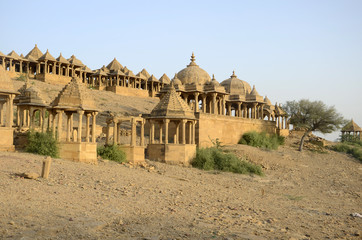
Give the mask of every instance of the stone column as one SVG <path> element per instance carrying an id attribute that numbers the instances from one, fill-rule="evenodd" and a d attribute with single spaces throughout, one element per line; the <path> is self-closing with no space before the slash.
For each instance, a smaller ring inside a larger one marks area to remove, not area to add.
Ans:
<path id="1" fill-rule="evenodd" d="M 6 124 L 8 125 L 5 127 L 12 127 L 13 123 L 13 101 L 15 97 L 15 94 L 10 94 L 8 98 L 8 118 L 7 116 L 8 120 Z"/>
<path id="2" fill-rule="evenodd" d="M 118 131 L 118 120 L 113 119 L 114 124 L 113 133 L 113 145 L 116 145 L 117 143 L 118 133 L 117 135 Z"/>
<path id="3" fill-rule="evenodd" d="M 95 143 L 96 141 L 96 114 L 97 116 L 98 112 L 93 112 L 92 115 L 92 142 Z"/>
<path id="4" fill-rule="evenodd" d="M 57 128 L 57 138 L 59 142 L 61 140 L 62 124 L 62 118 L 63 110 L 57 110 L 58 121 Z"/>
<path id="5" fill-rule="evenodd" d="M 23 61 L 21 60 L 19 61 L 20 67 L 19 72 L 22 73 L 23 73 Z"/>
<path id="6" fill-rule="evenodd" d="M 227 103 L 227 115 L 230 116 L 231 116 L 231 103 Z"/>
<path id="7" fill-rule="evenodd" d="M 182 126 L 182 133 L 181 137 L 182 141 L 182 144 L 186 144 L 186 124 L 187 120 L 181 120 Z"/>
<path id="8" fill-rule="evenodd" d="M 1 57 L 2 62 L 2 66 L 4 67 L 5 70 L 5 57 Z"/>
<path id="9" fill-rule="evenodd" d="M 222 95 L 222 115 L 226 115 L 225 111 L 226 107 L 226 104 L 225 95 Z"/>
<path id="10" fill-rule="evenodd" d="M 191 121 L 187 123 L 189 123 L 188 127 L 189 125 L 189 139 L 188 144 L 192 144 L 192 125 L 193 125 Z"/>
<path id="11" fill-rule="evenodd" d="M 56 63 L 54 62 L 52 66 L 52 74 L 56 75 Z"/>
<path id="12" fill-rule="evenodd" d="M 216 93 L 212 93 L 212 112 L 213 114 L 217 114 L 217 110 L 216 99 L 217 94 Z"/>
<path id="13" fill-rule="evenodd" d="M 91 113 L 87 113 L 86 116 L 86 142 L 89 142 L 90 128 L 89 129 L 90 121 Z"/>
<path id="14" fill-rule="evenodd" d="M 67 64 L 66 69 L 66 76 L 69 77 L 69 64 Z"/>
<path id="15" fill-rule="evenodd" d="M 52 111 L 51 113 L 52 119 L 52 124 L 51 122 L 52 126 L 52 131 L 53 137 L 56 137 L 56 121 L 55 123 L 56 119 L 56 115 L 57 115 L 56 113 Z"/>
<path id="16" fill-rule="evenodd" d="M 161 122 L 159 122 L 159 126 L 160 130 L 159 132 L 160 138 L 159 136 L 160 140 L 159 139 L 161 145 L 163 142 L 163 138 L 162 140 L 163 136 L 162 137 L 163 132 L 163 123 Z"/>
<path id="17" fill-rule="evenodd" d="M 70 136 L 72 140 L 72 141 L 76 141 L 76 139 L 72 139 L 73 137 L 73 128 L 74 130 L 73 125 L 73 112 L 70 117 Z"/>
<path id="18" fill-rule="evenodd" d="M 77 141 L 78 143 L 82 142 L 82 122 L 84 111 L 80 110 L 78 112 L 79 116 L 78 131 L 77 137 Z"/>
<path id="19" fill-rule="evenodd" d="M 169 123 L 170 121 L 169 119 L 165 119 L 164 121 L 165 129 L 165 144 L 168 144 L 169 127 Z"/>
<path id="20" fill-rule="evenodd" d="M 66 141 L 69 142 L 70 142 L 70 135 L 71 129 L 70 131 L 71 127 L 71 119 L 72 113 L 67 113 L 66 116 L 67 116 L 67 120 L 66 133 Z"/>
<path id="21" fill-rule="evenodd" d="M 154 122 L 152 121 L 150 121 L 151 126 L 150 129 L 150 143 L 153 144 L 154 144 L 154 135 L 155 131 Z"/>
<path id="22" fill-rule="evenodd" d="M 243 111 L 243 118 L 247 118 L 247 106 L 244 102 L 242 105 Z"/>
<path id="23" fill-rule="evenodd" d="M 14 60 L 10 59 L 9 60 L 9 71 L 12 72 L 13 70 L 12 65 L 12 61 Z"/>
<path id="24" fill-rule="evenodd" d="M 140 146 L 144 146 L 144 127 L 145 123 L 143 119 L 142 118 L 141 125 L 141 131 L 140 135 L 141 133 L 140 140 Z"/>
<path id="25" fill-rule="evenodd" d="M 236 117 L 241 117 L 242 116 L 241 111 L 241 104 L 243 103 L 239 102 L 237 103 L 238 105 L 238 109 L 237 114 L 234 114 L 238 116 Z"/>
<path id="26" fill-rule="evenodd" d="M 110 124 L 111 123 L 107 122 L 106 137 L 106 145 L 109 145 L 110 129 Z"/>
<path id="27" fill-rule="evenodd" d="M 44 73 L 45 75 L 48 71 L 47 70 L 47 60 L 45 60 L 44 63 Z"/>
<path id="28" fill-rule="evenodd" d="M 17 116 L 16 123 L 17 127 L 21 128 L 20 127 L 20 108 L 18 105 L 17 110 Z M 0 126 L 1 124 L 1 119 L 0 121 Z M 1 116 L 1 112 L 0 114 Z"/>
<path id="29" fill-rule="evenodd" d="M 206 95 L 202 95 L 202 112 L 205 113 L 206 113 Z"/>
<path id="30" fill-rule="evenodd" d="M 41 109 L 40 120 L 41 131 L 44 132 L 45 118 L 45 109 L 43 109 L 45 108 Z"/>
<path id="31" fill-rule="evenodd" d="M 134 117 L 133 119 L 132 117 L 131 122 L 131 146 L 134 146 L 132 147 L 136 146 L 136 137 L 137 139 L 136 133 L 136 129 L 137 123 Z"/>
<path id="32" fill-rule="evenodd" d="M 260 119 L 264 120 L 262 119 L 264 119 L 263 114 L 264 108 L 264 104 L 261 104 L 260 109 Z"/>
<path id="33" fill-rule="evenodd" d="M 30 63 L 28 61 L 26 64 L 26 71 L 29 76 L 30 67 L 29 69 L 29 67 Z"/>
<path id="34" fill-rule="evenodd" d="M 196 133 L 195 128 L 196 130 L 196 121 L 192 121 L 192 139 L 191 144 L 195 144 L 196 137 Z"/>
<path id="35" fill-rule="evenodd" d="M 199 94 L 197 91 L 194 95 L 195 101 L 195 112 L 199 112 L 199 102 L 198 98 Z"/>
<path id="36" fill-rule="evenodd" d="M 177 122 L 176 125 L 176 132 L 174 140 L 174 143 L 177 144 L 179 143 L 179 128 L 180 122 Z"/>

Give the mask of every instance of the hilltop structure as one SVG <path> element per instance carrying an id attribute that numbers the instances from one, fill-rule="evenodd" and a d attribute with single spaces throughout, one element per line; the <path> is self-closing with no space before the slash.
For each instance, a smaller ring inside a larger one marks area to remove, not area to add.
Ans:
<path id="1" fill-rule="evenodd" d="M 87 86 L 95 89 L 111 91 L 115 93 L 128 96 L 155 97 L 156 93 L 164 86 L 171 81 L 165 73 L 158 80 L 155 76 L 151 75 L 144 69 L 135 75 L 132 71 L 120 64 L 115 57 L 107 66 L 103 65 L 100 69 L 92 70 L 89 68 L 80 60 L 73 55 L 69 59 L 65 59 L 61 52 L 58 58 L 53 57 L 48 50 L 43 54 L 41 50 L 36 46 L 24 57 L 21 53 L 20 57 L 13 49 L 7 56 L 0 51 L 0 63 L 6 70 L 11 78 L 16 78 L 21 75 L 25 75 L 31 79 L 33 79 L 54 84 L 66 84 L 74 77 L 80 78 L 82 82 L 87 84 Z"/>
<path id="2" fill-rule="evenodd" d="M 349 141 L 358 140 L 362 140 L 361 134 L 362 132 L 362 128 L 357 125 L 352 118 L 352 120 L 343 127 L 341 131 L 342 135 L 342 141 Z"/>

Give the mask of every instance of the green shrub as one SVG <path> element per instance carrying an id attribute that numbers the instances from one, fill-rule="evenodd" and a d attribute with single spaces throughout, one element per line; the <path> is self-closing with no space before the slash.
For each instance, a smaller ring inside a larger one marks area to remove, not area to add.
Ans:
<path id="1" fill-rule="evenodd" d="M 331 149 L 335 151 L 340 152 L 346 153 L 351 155 L 355 158 L 362 162 L 362 149 L 361 144 L 360 146 L 358 142 L 354 142 L 348 143 L 350 142 L 343 142 L 345 143 L 340 143 L 331 147 Z"/>
<path id="2" fill-rule="evenodd" d="M 97 148 L 97 152 L 98 156 L 100 156 L 104 159 L 106 159 L 118 162 L 125 162 L 126 160 L 126 155 L 124 151 L 120 149 L 120 147 L 116 145 L 108 145 L 104 146 L 101 146 Z"/>
<path id="3" fill-rule="evenodd" d="M 56 140 L 51 131 L 48 131 L 44 133 L 42 132 L 35 132 L 31 130 L 30 130 L 27 135 L 28 139 L 28 143 L 26 146 L 25 150 L 28 152 L 43 155 L 54 157 L 58 157 L 59 155 L 59 148 L 57 140 Z"/>
<path id="4" fill-rule="evenodd" d="M 197 149 L 196 156 L 191 162 L 192 166 L 200 169 L 207 170 L 216 170 L 225 171 L 244 174 L 251 173 L 259 175 L 263 175 L 261 167 L 250 163 L 244 160 L 241 160 L 232 153 L 225 153 L 220 149 L 213 147 L 211 148 L 205 148 Z"/>
<path id="5" fill-rule="evenodd" d="M 279 146 L 284 144 L 285 140 L 284 136 L 279 136 L 275 134 L 271 135 L 269 135 L 264 132 L 259 133 L 254 131 L 250 132 L 244 133 L 238 143 L 266 149 L 277 149 Z"/>

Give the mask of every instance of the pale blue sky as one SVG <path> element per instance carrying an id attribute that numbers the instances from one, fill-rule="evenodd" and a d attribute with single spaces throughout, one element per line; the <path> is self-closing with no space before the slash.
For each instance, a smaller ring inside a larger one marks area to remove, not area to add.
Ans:
<path id="1" fill-rule="evenodd" d="M 321 100 L 328 105 L 333 105 L 348 119 L 352 118 L 362 127 L 362 0 L 324 0 L 226 1 L 156 1 L 14 1 L 0 0 L 1 14 L 1 26 L 0 51 L 7 54 L 12 50 L 25 55 L 32 49 L 35 43 L 44 52 L 48 49 L 55 58 L 62 52 L 63 56 L 69 57 L 73 54 L 93 69 L 106 65 L 115 57 L 135 73 L 144 68 L 159 78 L 165 72 L 170 78 L 188 64 L 191 53 L 195 52 L 197 63 L 211 75 L 215 74 L 216 79 L 220 82 L 228 78 L 234 69 L 239 78 L 255 85 L 260 95 L 267 95 L 273 103 L 306 98 L 313 100 Z M 332 140 L 339 135 L 335 134 L 327 137 Z"/>

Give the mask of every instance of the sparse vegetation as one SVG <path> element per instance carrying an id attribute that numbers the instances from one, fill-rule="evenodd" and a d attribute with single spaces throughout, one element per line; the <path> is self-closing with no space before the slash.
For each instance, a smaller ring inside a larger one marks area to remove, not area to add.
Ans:
<path id="1" fill-rule="evenodd" d="M 203 148 L 197 149 L 196 157 L 191 162 L 192 166 L 201 169 L 209 171 L 212 170 L 226 171 L 229 172 L 244 174 L 253 173 L 251 174 L 263 175 L 261 167 L 240 159 L 232 153 L 226 153 L 219 149 L 215 147 L 209 148 Z"/>
<path id="2" fill-rule="evenodd" d="M 299 151 L 302 151 L 305 138 L 310 133 L 315 131 L 323 133 L 330 133 L 340 128 L 345 122 L 341 114 L 337 113 L 335 106 L 329 107 L 321 101 L 314 101 L 312 102 L 306 99 L 303 99 L 299 101 L 287 101 L 283 108 L 287 113 L 290 118 L 289 120 L 295 129 L 303 130 L 305 132 L 301 138 L 299 146 Z"/>
<path id="3" fill-rule="evenodd" d="M 355 158 L 362 162 L 362 141 L 356 141 L 352 142 L 346 142 L 340 143 L 331 147 L 331 149 L 335 151 L 340 152 L 346 153 L 351 155 Z"/>
<path id="4" fill-rule="evenodd" d="M 105 146 L 101 146 L 97 148 L 97 155 L 103 157 L 101 158 L 106 159 L 114 161 L 121 163 L 126 161 L 126 156 L 125 152 L 120 149 L 119 146 L 115 145 L 107 145 Z"/>
<path id="5" fill-rule="evenodd" d="M 258 133 L 254 131 L 250 132 L 244 133 L 238 143 L 266 149 L 277 149 L 279 146 L 284 144 L 285 140 L 285 138 L 281 136 L 275 135 L 277 134 L 269 135 L 266 132 Z"/>
<path id="6" fill-rule="evenodd" d="M 37 132 L 30 130 L 28 133 L 28 143 L 26 147 L 26 151 L 32 153 L 48 156 L 55 157 L 59 157 L 59 146 L 57 141 L 53 135 L 51 131 L 44 132 Z"/>
<path id="7" fill-rule="evenodd" d="M 26 81 L 26 74 L 20 74 L 16 79 L 16 80 L 21 81 Z"/>

